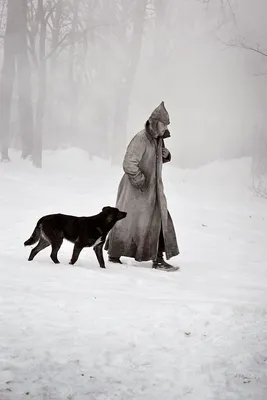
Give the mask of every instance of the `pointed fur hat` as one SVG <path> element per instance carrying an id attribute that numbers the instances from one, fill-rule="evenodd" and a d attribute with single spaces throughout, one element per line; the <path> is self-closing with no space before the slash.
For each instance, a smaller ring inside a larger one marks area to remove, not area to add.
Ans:
<path id="1" fill-rule="evenodd" d="M 163 124 L 168 125 L 170 124 L 170 120 L 169 115 L 166 109 L 163 100 L 158 107 L 153 111 L 150 117 L 150 119 L 152 119 L 157 120 L 162 122 Z"/>

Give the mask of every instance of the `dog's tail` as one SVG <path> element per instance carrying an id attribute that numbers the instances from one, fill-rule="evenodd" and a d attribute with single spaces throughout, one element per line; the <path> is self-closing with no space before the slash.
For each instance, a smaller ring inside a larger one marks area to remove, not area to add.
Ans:
<path id="1" fill-rule="evenodd" d="M 39 240 L 41 233 L 41 224 L 40 220 L 39 220 L 30 238 L 24 242 L 24 246 L 29 246 L 34 244 Z"/>

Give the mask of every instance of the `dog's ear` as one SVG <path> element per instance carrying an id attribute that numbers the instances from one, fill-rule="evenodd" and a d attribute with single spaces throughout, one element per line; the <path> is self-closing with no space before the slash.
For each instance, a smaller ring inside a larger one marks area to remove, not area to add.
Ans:
<path id="1" fill-rule="evenodd" d="M 102 208 L 103 213 L 104 212 L 109 210 L 111 208 L 107 206 L 106 206 Z"/>

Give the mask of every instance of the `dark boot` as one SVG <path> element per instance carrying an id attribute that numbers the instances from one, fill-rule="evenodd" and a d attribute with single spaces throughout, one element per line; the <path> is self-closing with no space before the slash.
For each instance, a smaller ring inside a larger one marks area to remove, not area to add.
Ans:
<path id="1" fill-rule="evenodd" d="M 113 257 L 109 256 L 108 261 L 109 259 L 109 262 L 115 263 L 122 264 L 122 263 L 119 257 Z"/>
<path id="2" fill-rule="evenodd" d="M 162 252 L 158 252 L 157 258 L 153 262 L 152 268 L 157 269 L 168 271 L 175 271 L 179 269 L 179 267 L 175 267 L 165 261 L 163 257 L 163 253 Z"/>

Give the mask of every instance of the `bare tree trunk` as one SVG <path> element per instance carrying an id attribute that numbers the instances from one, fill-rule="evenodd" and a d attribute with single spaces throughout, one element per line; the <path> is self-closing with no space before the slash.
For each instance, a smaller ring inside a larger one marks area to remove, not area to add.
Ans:
<path id="1" fill-rule="evenodd" d="M 42 168 L 42 151 L 43 121 L 44 113 L 46 98 L 46 67 L 45 52 L 46 30 L 46 24 L 45 20 L 43 4 L 43 0 L 38 0 L 38 9 L 40 25 L 40 33 L 39 64 L 39 68 L 38 97 L 36 110 L 35 129 L 34 145 L 33 160 L 33 164 L 37 167 Z"/>
<path id="2" fill-rule="evenodd" d="M 101 51 L 105 54 L 105 58 L 109 62 L 98 62 L 96 67 L 97 75 L 94 81 L 96 91 L 94 103 L 93 117 L 92 121 L 93 135 L 91 135 L 90 146 L 88 152 L 91 152 L 91 156 L 96 155 L 105 159 L 109 158 L 109 142 L 110 122 L 111 112 L 114 116 L 113 106 L 114 108 L 114 89 L 112 85 L 113 83 L 113 72 L 114 68 L 113 61 L 113 55 L 111 51 L 110 43 L 112 39 L 112 27 L 108 25 L 105 29 L 106 40 L 104 40 L 101 47 Z M 101 5 L 100 20 L 105 20 L 108 15 L 111 21 L 112 20 L 112 16 L 114 4 L 111 4 L 111 0 L 104 0 Z M 93 20 L 92 25 L 95 23 Z"/>
<path id="3" fill-rule="evenodd" d="M 59 42 L 60 32 L 60 28 L 61 28 L 60 24 L 62 9 L 62 0 L 58 0 L 55 6 L 55 14 L 53 20 L 52 39 L 52 50 L 57 48 Z M 57 64 L 56 59 L 56 54 L 54 53 L 51 57 L 51 65 L 52 72 L 53 74 L 56 69 Z"/>
<path id="4" fill-rule="evenodd" d="M 12 96 L 17 66 L 19 97 L 19 109 L 22 149 L 22 157 L 25 158 L 32 153 L 33 118 L 31 98 L 31 87 L 30 68 L 27 50 L 27 3 L 23 0 L 8 0 L 7 23 L 4 47 L 4 61 L 2 73 L 1 90 L 0 100 L 1 116 L 2 156 L 2 160 L 9 160 L 8 151 L 10 136 L 9 127 L 10 129 L 10 117 L 12 102 Z"/>
<path id="5" fill-rule="evenodd" d="M 60 138 L 61 132 L 60 125 L 58 122 L 59 117 L 57 112 L 58 106 L 57 92 L 56 90 L 59 76 L 62 72 L 59 67 L 57 57 L 57 52 L 53 50 L 57 49 L 60 39 L 60 34 L 62 14 L 62 9 L 63 7 L 62 0 L 57 0 L 55 6 L 52 0 L 50 5 L 51 9 L 51 27 L 52 25 L 51 34 L 51 48 L 46 50 L 52 52 L 53 52 L 49 58 L 49 61 L 47 61 L 47 76 L 49 83 L 49 93 L 47 93 L 47 97 L 49 100 L 47 103 L 46 111 L 47 131 L 47 136 L 46 138 L 49 143 L 53 143 L 53 146 L 56 146 Z M 52 10 L 53 6 L 54 8 L 53 12 Z"/>
<path id="6" fill-rule="evenodd" d="M 71 37 L 70 35 L 71 40 L 69 54 L 69 73 L 70 95 L 70 105 L 71 109 L 70 122 L 70 130 L 71 136 L 75 129 L 76 124 L 77 126 L 78 104 L 78 94 L 77 83 L 75 80 L 75 43 L 77 31 L 78 24 L 79 2 L 80 1 L 76 0 L 73 6 L 73 15 L 72 26 Z"/>
<path id="7" fill-rule="evenodd" d="M 128 45 L 129 54 L 129 58 L 122 75 L 118 92 L 117 97 L 114 125 L 112 157 L 112 163 L 116 164 L 121 162 L 123 153 L 122 149 L 124 144 L 126 147 L 127 133 L 127 128 L 130 98 L 139 61 L 142 45 L 142 40 L 144 28 L 147 0 L 136 0 L 134 15 L 133 30 L 130 45 Z"/>
<path id="8" fill-rule="evenodd" d="M 4 57 L 1 81 L 0 90 L 0 126 L 1 148 L 1 157 L 2 161 L 10 161 L 8 152 L 9 148 L 9 141 L 10 117 L 12 100 L 12 96 L 14 84 L 15 74 L 15 53 L 16 31 L 16 27 L 14 27 L 14 20 L 16 20 L 16 10 L 17 0 L 9 0 L 8 4 L 7 13 L 7 23 L 4 41 Z"/>
<path id="9" fill-rule="evenodd" d="M 164 32 L 165 17 L 167 12 L 168 1 L 164 0 L 155 0 L 155 9 L 156 17 L 155 30 L 155 34 L 153 54 L 153 62 L 154 66 L 160 64 L 158 61 L 159 54 L 164 58 L 167 49 L 166 42 L 166 32 Z"/>
<path id="10" fill-rule="evenodd" d="M 26 158 L 30 155 L 32 155 L 33 149 L 33 115 L 31 95 L 31 75 L 27 49 L 27 3 L 23 0 L 16 0 L 18 4 L 17 15 L 21 24 L 19 39 L 19 51 L 17 55 L 17 67 L 19 90 L 19 103 L 20 123 L 22 147 L 22 158 Z"/>

